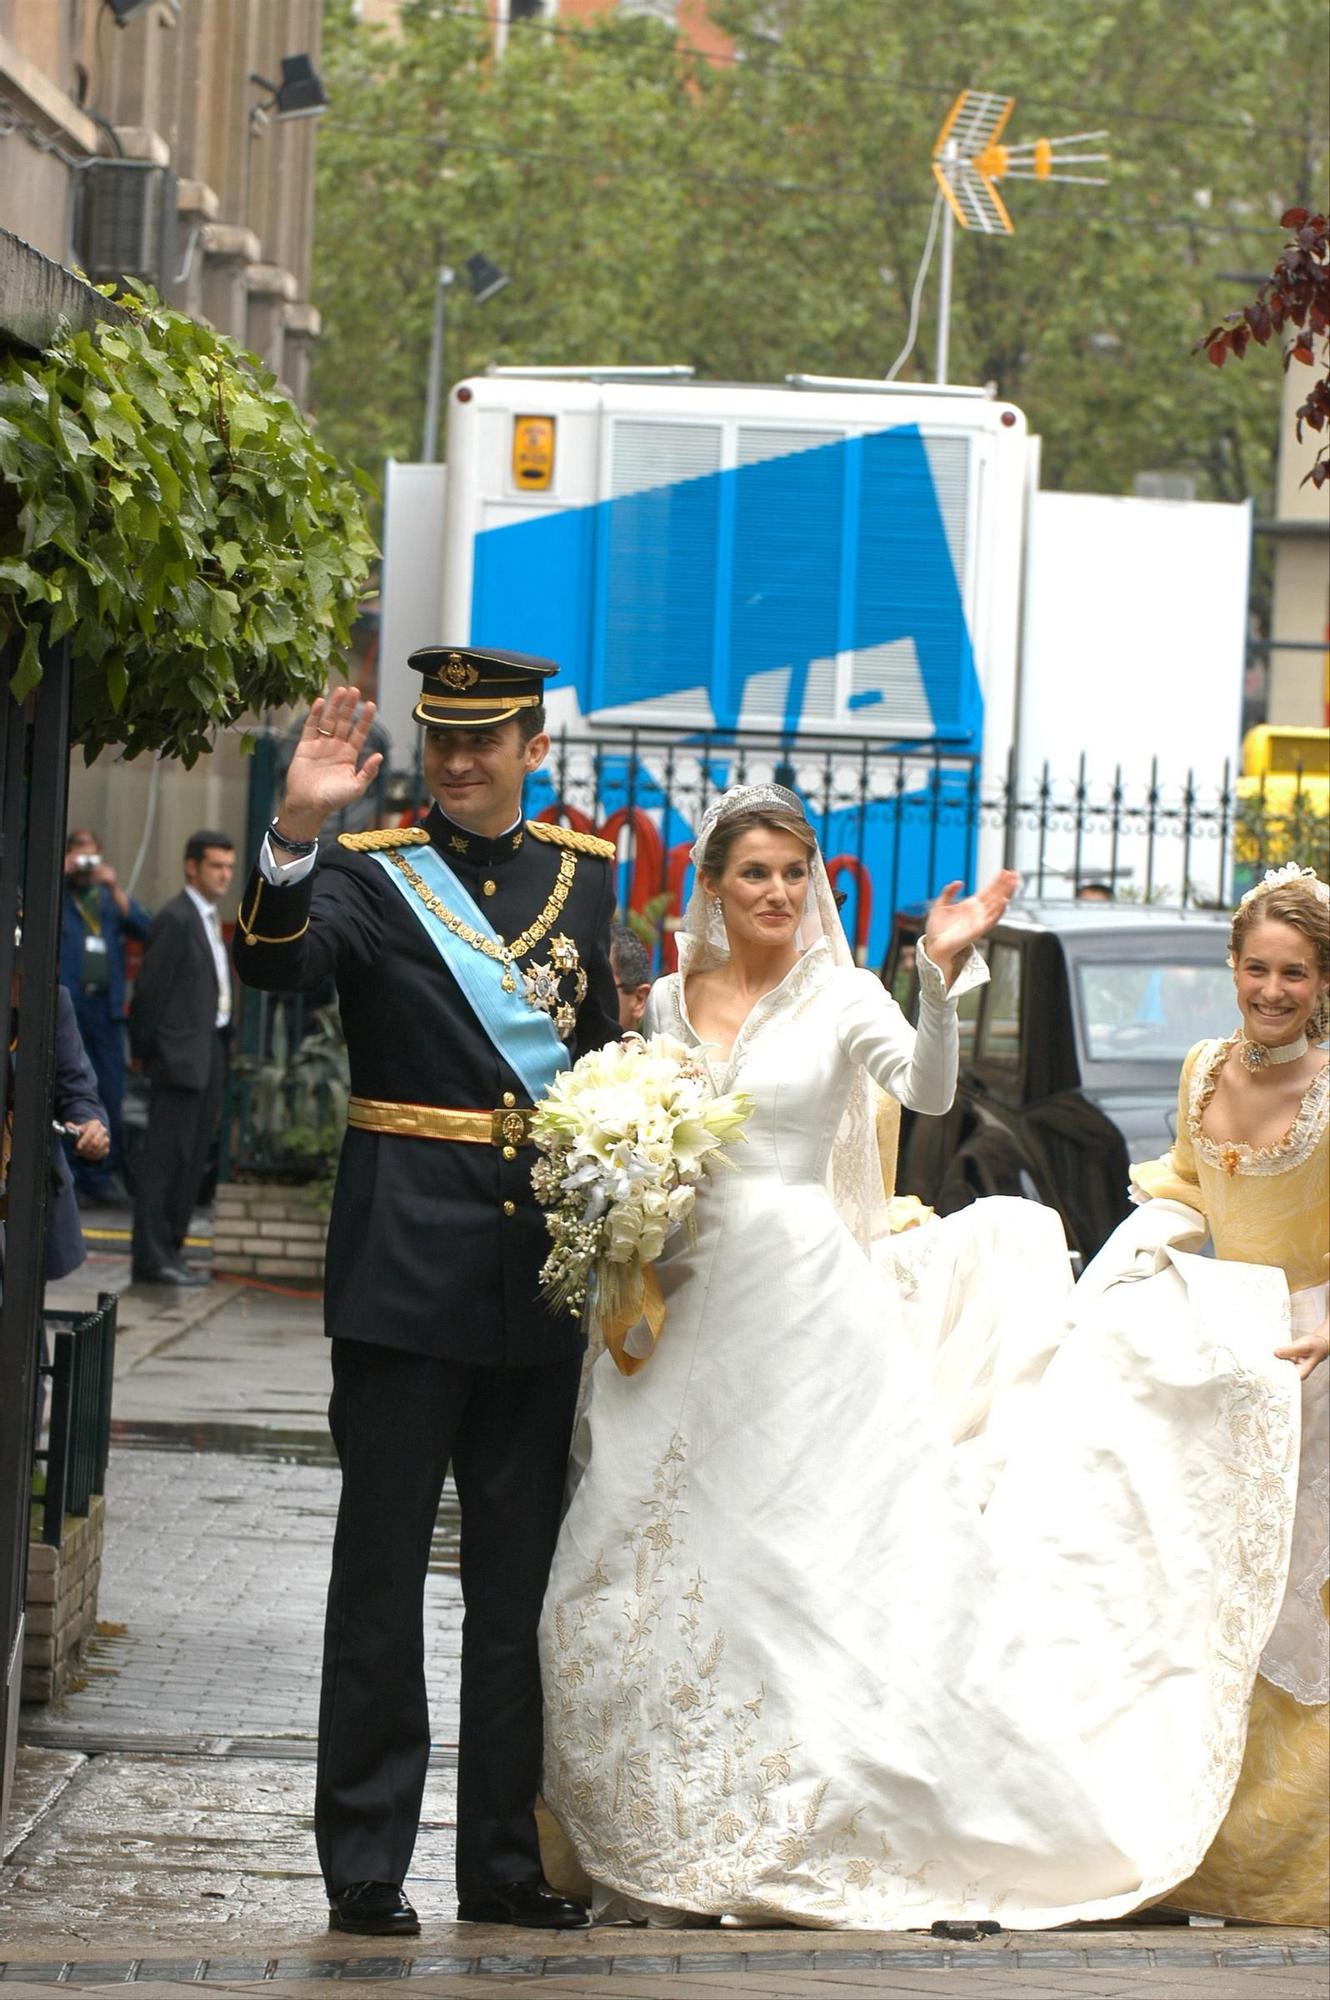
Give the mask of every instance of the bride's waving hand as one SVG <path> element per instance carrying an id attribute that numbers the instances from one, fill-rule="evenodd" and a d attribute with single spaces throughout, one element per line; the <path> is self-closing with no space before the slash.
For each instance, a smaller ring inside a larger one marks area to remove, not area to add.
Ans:
<path id="1" fill-rule="evenodd" d="M 947 884 L 931 907 L 924 934 L 928 955 L 943 974 L 949 988 L 962 959 L 1000 920 L 1019 885 L 1020 878 L 1014 871 L 1002 870 L 982 888 L 967 897 L 959 898 L 963 883 L 956 881 Z"/>

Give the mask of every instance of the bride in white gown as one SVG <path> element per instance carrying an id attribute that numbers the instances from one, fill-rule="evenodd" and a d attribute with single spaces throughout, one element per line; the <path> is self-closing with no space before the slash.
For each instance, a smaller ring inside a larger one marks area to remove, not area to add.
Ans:
<path id="1" fill-rule="evenodd" d="M 969 944 L 997 918 L 1010 886 L 934 910 L 920 957 L 921 1011 L 915 1032 L 871 974 L 854 969 L 821 861 L 794 795 L 759 786 L 727 795 L 703 826 L 679 972 L 655 986 L 646 1027 L 703 1047 L 718 1089 L 743 1088 L 754 1102 L 745 1142 L 698 1193 L 695 1241 L 676 1236 L 658 1266 L 668 1321 L 645 1367 L 627 1377 L 602 1355 L 574 1450 L 573 1489 L 551 1576 L 541 1639 L 546 1709 L 545 1793 L 610 1914 L 888 1929 L 984 1918 L 1019 1927 L 1122 1913 L 1184 1879 L 1205 1853 L 1238 1775 L 1251 1682 L 1283 1590 L 1297 1466 L 1297 1378 L 1271 1354 L 1287 1297 L 1277 1273 L 1248 1270 L 1217 1325 L 1200 1259 L 1142 1250 L 1143 1285 L 1095 1287 L 1067 1332 L 1069 1273 L 1057 1218 L 1030 1203 L 995 1202 L 919 1233 L 899 1262 L 874 1236 L 882 1221 L 868 1078 L 925 1113 L 949 1106 L 957 1069 L 956 995 L 987 974 Z M 1123 1293 L 1165 1307 L 1155 1312 L 1123 1313 Z"/>

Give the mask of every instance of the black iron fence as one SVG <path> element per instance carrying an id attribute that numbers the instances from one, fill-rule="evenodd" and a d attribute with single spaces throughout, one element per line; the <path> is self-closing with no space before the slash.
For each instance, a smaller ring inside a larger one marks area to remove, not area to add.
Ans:
<path id="1" fill-rule="evenodd" d="M 97 1309 L 83 1313 L 45 1312 L 42 1317 L 51 1357 L 38 1370 L 49 1386 L 49 1422 L 47 1447 L 34 1449 L 34 1464 L 44 1469 L 44 1490 L 40 1493 L 42 1542 L 58 1547 L 67 1515 L 86 1516 L 92 1495 L 104 1493 L 108 1458 L 118 1301 L 114 1293 L 99 1294 Z"/>
<path id="2" fill-rule="evenodd" d="M 528 782 L 526 811 L 612 839 L 620 850 L 619 899 L 653 947 L 653 970 L 669 970 L 674 962 L 674 930 L 691 886 L 690 852 L 702 818 L 717 795 L 735 784 L 777 782 L 799 792 L 816 830 L 860 962 L 881 965 L 895 910 L 925 903 L 950 879 L 971 882 L 1004 864 L 1021 872 L 1026 898 L 1068 901 L 1093 886 L 1119 900 L 1225 908 L 1269 866 L 1292 858 L 1325 868 L 1330 839 L 1326 775 L 1301 769 L 1280 777 L 1240 778 L 1228 762 L 1217 773 L 1199 774 L 1157 758 L 1135 769 L 1096 770 L 1087 752 L 1074 771 L 982 772 L 978 759 L 927 743 L 753 732 L 674 734 L 666 729 L 622 729 L 555 736 L 547 762 Z M 345 1116 L 346 1076 L 331 991 L 302 1003 L 247 993 L 233 1099 L 233 1169 L 295 1177 L 326 1172 Z M 411 822 L 429 805 L 418 770 L 389 783 L 381 820 Z"/>

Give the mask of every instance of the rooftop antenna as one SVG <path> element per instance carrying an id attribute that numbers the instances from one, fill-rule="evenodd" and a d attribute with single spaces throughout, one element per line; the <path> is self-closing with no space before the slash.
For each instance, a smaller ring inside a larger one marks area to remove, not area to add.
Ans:
<path id="1" fill-rule="evenodd" d="M 936 382 L 947 382 L 955 225 L 988 234 L 1014 234 L 1014 225 L 996 186 L 1001 179 L 1025 179 L 1107 186 L 1107 179 L 1056 169 L 1108 161 L 1108 153 L 1069 153 L 1058 149 L 1107 138 L 1106 131 L 1087 132 L 1008 146 L 1000 141 L 1017 100 L 968 88 L 957 96 L 933 144 L 932 170 L 944 202 L 936 366 Z"/>

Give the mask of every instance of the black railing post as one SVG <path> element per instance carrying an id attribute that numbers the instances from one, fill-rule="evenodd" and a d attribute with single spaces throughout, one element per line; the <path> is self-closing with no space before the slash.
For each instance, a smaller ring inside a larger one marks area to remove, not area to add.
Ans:
<path id="1" fill-rule="evenodd" d="M 99 1392 L 97 1422 L 97 1448 L 93 1492 L 104 1494 L 109 1454 L 115 1357 L 118 1323 L 118 1295 L 104 1291 L 98 1295 L 98 1310 L 101 1322 L 99 1345 Z"/>
<path id="2" fill-rule="evenodd" d="M 937 881 L 937 853 L 940 825 L 941 797 L 941 768 L 938 747 L 934 745 L 928 783 L 929 803 L 929 834 L 927 872 L 928 895 L 930 900 L 938 894 L 942 885 Z"/>
<path id="3" fill-rule="evenodd" d="M 1191 851 L 1193 836 L 1193 817 L 1195 800 L 1194 771 L 1189 767 L 1183 795 L 1183 836 L 1182 875 L 1180 901 L 1182 908 L 1188 907 L 1191 896 Z"/>
<path id="4" fill-rule="evenodd" d="M 1150 783 L 1147 795 L 1147 844 L 1145 901 L 1149 904 L 1153 899 L 1158 797 L 1158 756 L 1152 758 Z"/>
<path id="5" fill-rule="evenodd" d="M 1014 743 L 1008 750 L 1005 771 L 1005 796 L 1003 802 L 1003 866 L 1007 869 L 1015 869 L 1016 855 L 1018 772 L 1017 753 Z"/>
<path id="6" fill-rule="evenodd" d="M 62 1536 L 68 1483 L 73 1397 L 74 1331 L 69 1327 L 53 1327 L 51 1334 L 51 1359 L 48 1444 L 46 1455 L 46 1485 L 42 1513 L 42 1540 L 46 1545 L 58 1547 Z"/>
<path id="7" fill-rule="evenodd" d="M 1044 891 L 1051 787 L 1049 762 L 1044 761 L 1038 795 L 1037 891 L 1038 896 L 1042 898 Z"/>
<path id="8" fill-rule="evenodd" d="M 859 795 L 857 817 L 855 855 L 857 865 L 862 871 L 865 855 L 867 827 L 867 815 L 869 792 L 869 762 L 868 745 L 866 741 L 861 747 L 861 752 L 858 782 Z M 861 886 L 856 894 L 862 896 Z M 856 906 L 856 918 L 859 911 Z"/>
<path id="9" fill-rule="evenodd" d="M 1225 759 L 1219 815 L 1220 819 L 1218 849 L 1218 878 L 1216 886 L 1216 902 L 1223 906 L 1228 900 L 1226 885 L 1226 859 L 1228 852 L 1231 823 L 1236 825 L 1236 816 L 1233 811 L 1232 791 L 1231 760 Z"/>
<path id="10" fill-rule="evenodd" d="M 1086 793 L 1086 756 L 1083 750 L 1079 759 L 1075 796 L 1073 862 L 1073 893 L 1078 892 L 1081 885 Z"/>
<path id="11" fill-rule="evenodd" d="M 1116 896 L 1118 886 L 1122 803 L 1123 799 L 1122 768 L 1120 762 L 1115 769 L 1111 800 L 1109 886 Z"/>
<path id="12" fill-rule="evenodd" d="M 558 736 L 555 763 L 556 774 L 555 779 L 556 805 L 562 807 L 565 801 L 567 781 L 568 734 L 566 725 L 561 728 Z"/>
<path id="13" fill-rule="evenodd" d="M 670 875 L 671 824 L 674 814 L 675 745 L 672 740 L 667 748 L 663 780 L 664 797 L 661 821 L 662 832 L 660 876 L 657 893 L 661 896 L 668 895 Z M 663 940 L 664 932 L 663 917 L 658 934 Z"/>
<path id="14" fill-rule="evenodd" d="M 2 911 L 12 953 L 14 915 L 21 898 L 23 909 L 21 1024 L 12 1064 L 13 1141 L 9 1164 L 3 1304 L 0 1308 L 0 1825 L 8 1810 L 20 1687 L 30 1513 L 35 1388 L 45 1271 L 46 1213 L 49 1186 L 55 1018 L 68 777 L 71 670 L 68 640 L 41 646 L 42 677 L 24 714 L 9 692 L 8 675 L 0 672 L 0 700 L 5 712 L 4 843 L 0 878 L 9 894 Z M 12 1025 L 9 981 L 5 984 L 2 1009 L 6 1028 Z"/>

